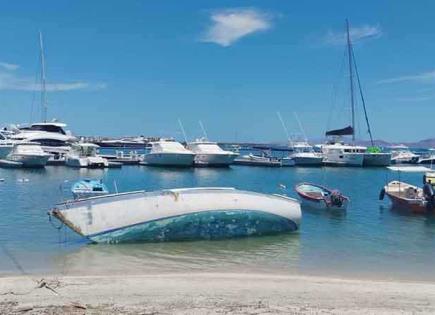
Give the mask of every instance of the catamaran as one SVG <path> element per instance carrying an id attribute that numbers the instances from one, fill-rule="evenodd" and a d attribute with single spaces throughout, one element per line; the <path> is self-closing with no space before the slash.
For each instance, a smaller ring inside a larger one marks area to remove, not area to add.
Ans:
<path id="1" fill-rule="evenodd" d="M 348 64 L 350 83 L 351 122 L 351 126 L 326 132 L 326 136 L 330 138 L 326 145 L 322 145 L 322 151 L 325 156 L 324 163 L 328 165 L 371 166 L 388 166 L 391 162 L 391 154 L 382 152 L 380 148 L 375 146 L 368 117 L 366 106 L 354 53 L 349 30 L 349 23 L 346 19 L 347 45 Z M 355 103 L 356 99 L 354 93 L 354 73 L 355 71 L 360 96 L 364 111 L 365 118 L 371 143 L 371 147 L 367 148 L 363 146 L 359 146 L 355 145 Z M 347 135 L 352 136 L 352 144 L 345 144 L 340 138 Z"/>

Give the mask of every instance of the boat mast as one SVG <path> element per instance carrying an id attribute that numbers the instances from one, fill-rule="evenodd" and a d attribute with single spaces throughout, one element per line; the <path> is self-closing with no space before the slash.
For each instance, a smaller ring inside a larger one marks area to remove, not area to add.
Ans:
<path id="1" fill-rule="evenodd" d="M 349 63 L 350 88 L 351 100 L 351 106 L 352 126 L 353 130 L 352 139 L 353 143 L 355 140 L 355 114 L 354 93 L 353 72 L 352 51 L 352 46 L 350 36 L 349 26 L 349 22 L 347 18 L 346 20 L 347 40 L 348 59 Z"/>
<path id="2" fill-rule="evenodd" d="M 40 30 L 39 34 L 40 50 L 41 70 L 41 114 L 43 122 L 47 122 L 47 107 L 46 90 L 46 86 L 45 65 L 45 60 L 44 53 L 43 40 L 42 33 Z"/>
<path id="3" fill-rule="evenodd" d="M 366 109 L 365 100 L 363 93 L 358 70 L 354 53 L 353 48 L 352 49 L 352 55 L 355 68 L 355 71 L 357 79 L 358 86 L 363 107 L 365 118 L 368 130 L 369 138 L 370 136 L 371 145 L 374 146 L 374 142 L 371 130 L 370 122 L 369 121 L 368 114 Z"/>

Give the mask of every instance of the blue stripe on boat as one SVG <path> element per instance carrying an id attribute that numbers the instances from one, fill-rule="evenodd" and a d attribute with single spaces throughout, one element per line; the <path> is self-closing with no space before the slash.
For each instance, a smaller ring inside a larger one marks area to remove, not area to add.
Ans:
<path id="1" fill-rule="evenodd" d="M 284 217 L 260 211 L 246 210 L 232 210 L 230 211 L 206 211 L 164 218 L 107 231 L 87 236 L 93 241 L 99 243 L 145 242 L 177 241 L 205 239 L 210 240 L 260 235 L 269 235 L 294 231 L 299 228 L 295 222 Z"/>

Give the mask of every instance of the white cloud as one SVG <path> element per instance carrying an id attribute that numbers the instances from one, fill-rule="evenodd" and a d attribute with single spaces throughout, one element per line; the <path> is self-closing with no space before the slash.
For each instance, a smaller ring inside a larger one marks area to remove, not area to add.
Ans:
<path id="1" fill-rule="evenodd" d="M 3 62 L 0 62 L 0 67 L 4 69 L 9 71 L 13 71 L 19 68 L 19 65 Z"/>
<path id="2" fill-rule="evenodd" d="M 212 24 L 205 33 L 201 39 L 201 41 L 214 43 L 226 47 L 234 43 L 243 37 L 256 32 L 268 30 L 271 26 L 271 16 L 258 10 L 250 8 L 246 9 L 229 9 L 213 12 L 210 18 L 212 22 Z"/>
<path id="3" fill-rule="evenodd" d="M 36 83 L 34 79 L 29 77 L 22 77 L 18 76 L 14 73 L 9 72 L 5 71 L 0 71 L 0 90 L 32 91 L 40 91 L 42 86 L 38 83 Z M 52 82 L 46 84 L 46 90 L 50 92 L 68 91 L 84 89 L 91 90 L 98 90 L 106 88 L 106 85 L 102 83 L 91 83 L 78 81 L 76 82 L 66 82 L 50 83 Z"/>
<path id="4" fill-rule="evenodd" d="M 432 71 L 411 75 L 400 76 L 392 78 L 384 79 L 377 82 L 380 84 L 398 83 L 401 82 L 416 82 L 427 83 L 431 83 L 435 82 L 435 70 L 432 70 Z"/>
<path id="5" fill-rule="evenodd" d="M 381 27 L 378 25 L 365 25 L 358 27 L 351 27 L 349 30 L 350 37 L 353 43 L 358 42 L 367 39 L 376 39 L 381 37 L 383 33 Z M 324 38 L 325 43 L 333 45 L 342 45 L 346 42 L 347 32 L 339 32 L 329 31 Z"/>

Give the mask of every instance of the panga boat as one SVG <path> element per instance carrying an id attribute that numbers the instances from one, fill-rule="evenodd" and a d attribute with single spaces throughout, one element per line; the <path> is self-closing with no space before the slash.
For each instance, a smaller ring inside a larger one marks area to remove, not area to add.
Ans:
<path id="1" fill-rule="evenodd" d="M 83 179 L 73 184 L 71 189 L 74 199 L 82 199 L 92 197 L 105 195 L 110 194 L 105 184 L 101 180 L 87 179 Z"/>
<path id="2" fill-rule="evenodd" d="M 56 205 L 50 213 L 76 232 L 96 243 L 149 242 L 207 239 L 217 239 L 258 235 L 268 235 L 297 230 L 301 217 L 300 203 L 294 199 L 279 195 L 267 195 L 253 192 L 237 190 L 233 188 L 184 188 L 150 192 L 140 191 L 114 194 L 80 200 L 70 201 Z"/>
<path id="3" fill-rule="evenodd" d="M 426 213 L 435 210 L 435 196 L 434 192 L 435 184 L 435 173 L 432 177 L 429 173 L 424 176 L 424 184 L 423 188 L 418 187 L 410 184 L 398 181 L 393 181 L 389 183 L 381 190 L 379 198 L 381 201 L 386 194 L 391 201 L 394 207 L 405 209 L 415 213 Z"/>
<path id="4" fill-rule="evenodd" d="M 327 188 L 320 185 L 313 184 L 307 183 L 301 183 L 295 186 L 296 193 L 301 197 L 302 203 L 312 208 L 318 209 L 333 210 L 346 210 L 349 202 L 349 198 L 343 195 L 337 190 L 331 190 Z"/>

